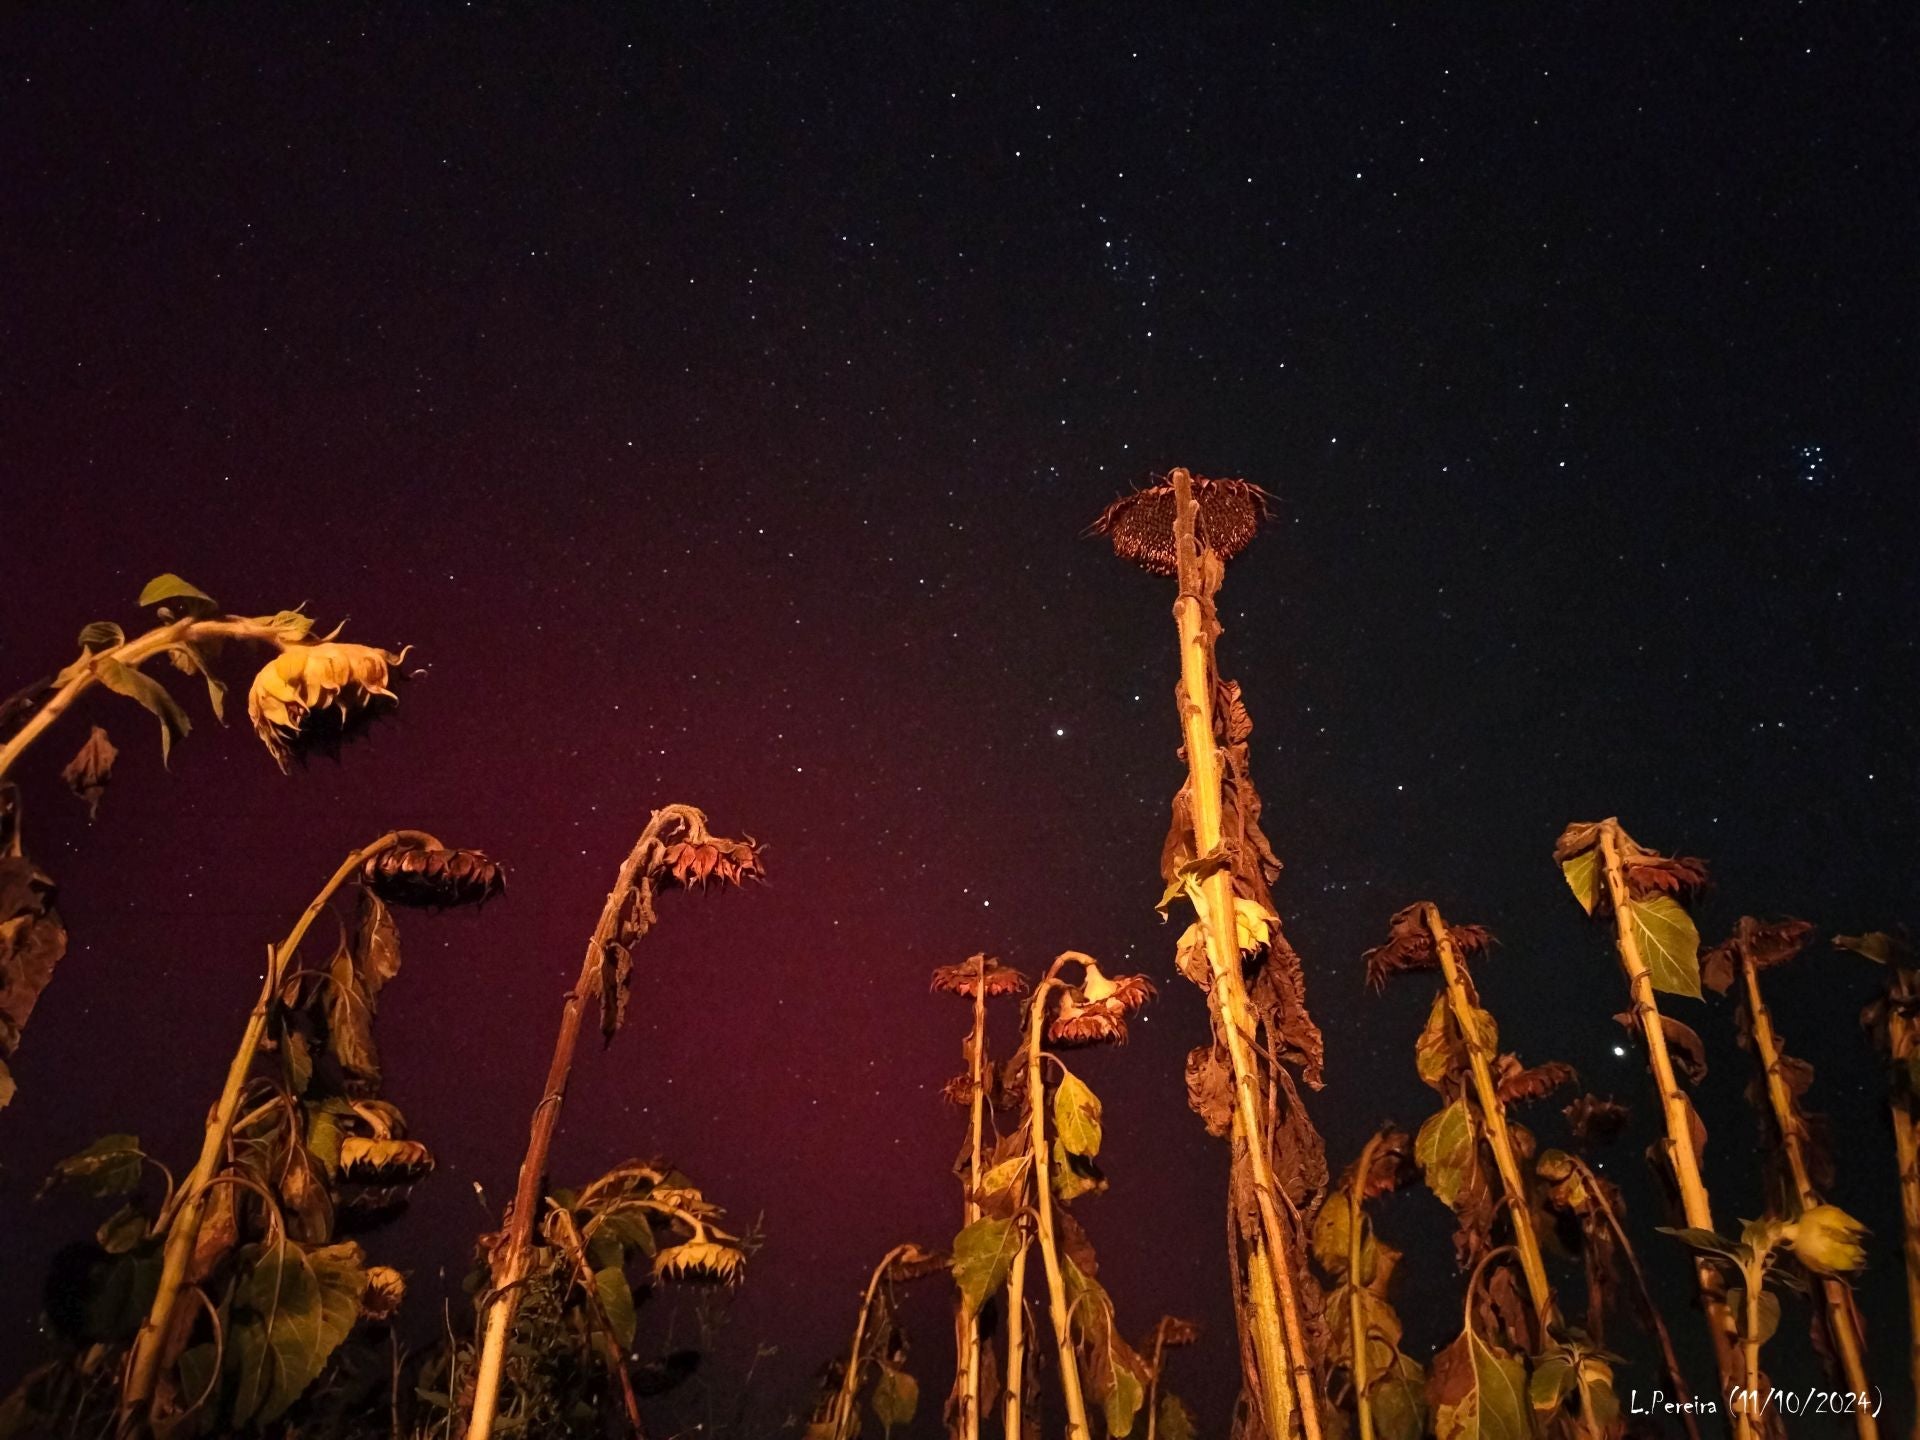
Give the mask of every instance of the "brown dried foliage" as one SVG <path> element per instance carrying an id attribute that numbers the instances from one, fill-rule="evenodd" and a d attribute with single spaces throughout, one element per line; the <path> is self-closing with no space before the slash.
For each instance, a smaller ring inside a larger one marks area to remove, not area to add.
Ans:
<path id="1" fill-rule="evenodd" d="M 933 972 L 930 988 L 934 991 L 972 999 L 982 991 L 990 998 L 1027 993 L 1030 983 L 1021 971 L 1004 965 L 995 957 L 977 954 L 963 962 L 941 966 Z"/>
<path id="2" fill-rule="evenodd" d="M 1579 1097 L 1564 1108 L 1563 1112 L 1575 1137 L 1584 1145 L 1614 1140 L 1623 1131 L 1630 1116 L 1629 1108 L 1608 1098 L 1602 1098 L 1589 1093 Z"/>
<path id="3" fill-rule="evenodd" d="M 666 847 L 664 859 L 667 875 L 685 889 L 703 888 L 710 880 L 737 885 L 748 879 L 765 880 L 765 871 L 756 842 L 750 836 L 740 841 L 703 836 L 672 843 Z"/>
<path id="4" fill-rule="evenodd" d="M 1504 1104 L 1513 1104 L 1543 1099 L 1559 1088 L 1577 1083 L 1577 1072 L 1565 1062 L 1548 1062 L 1532 1067 L 1523 1067 L 1517 1056 L 1509 1053 L 1498 1056 L 1493 1066 L 1496 1096 Z"/>
<path id="5" fill-rule="evenodd" d="M 1389 976 L 1398 973 L 1440 969 L 1439 956 L 1424 915 L 1429 902 L 1418 902 L 1399 911 L 1390 919 L 1388 941 L 1363 953 L 1368 985 L 1377 991 L 1383 990 Z M 1485 927 L 1477 925 L 1448 926 L 1448 934 L 1461 961 L 1485 954 L 1497 942 Z"/>

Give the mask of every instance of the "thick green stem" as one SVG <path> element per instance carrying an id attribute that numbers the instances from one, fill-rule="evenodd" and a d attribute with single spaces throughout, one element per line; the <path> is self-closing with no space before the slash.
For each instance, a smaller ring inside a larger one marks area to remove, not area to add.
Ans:
<path id="1" fill-rule="evenodd" d="M 122 1434 L 136 1428 L 154 1400 L 165 1344 L 198 1237 L 209 1188 L 224 1160 L 237 1110 L 288 965 L 308 931 L 336 891 L 359 871 L 367 859 L 401 842 L 439 848 L 439 841 L 419 831 L 395 831 L 350 854 L 312 901 L 282 944 L 270 949 L 263 986 L 232 1059 L 223 1089 L 204 1131 L 199 1158 L 176 1192 L 174 1210 L 167 1228 L 161 1273 L 147 1319 L 134 1339 L 119 1411 Z"/>
<path id="2" fill-rule="evenodd" d="M 1051 1158 L 1045 1126 L 1046 1094 L 1043 1084 L 1041 1043 L 1048 992 L 1061 985 L 1056 977 L 1064 962 L 1073 957 L 1071 952 L 1058 958 L 1034 992 L 1029 1013 L 1027 1050 L 1029 1131 L 1038 1239 L 1048 1284 L 1050 1314 L 1059 1360 L 1061 1385 L 1067 1417 L 1067 1440 L 1092 1440 L 1070 1328 L 1070 1310 L 1053 1221 L 1051 1183 Z"/>
<path id="3" fill-rule="evenodd" d="M 855 1440 L 860 1428 L 856 1421 L 861 1356 L 866 1333 L 879 1287 L 890 1269 L 900 1257 L 920 1247 L 907 1243 L 890 1250 L 873 1272 L 866 1287 L 854 1330 L 848 1357 L 830 1415 L 831 1433 L 837 1440 Z"/>

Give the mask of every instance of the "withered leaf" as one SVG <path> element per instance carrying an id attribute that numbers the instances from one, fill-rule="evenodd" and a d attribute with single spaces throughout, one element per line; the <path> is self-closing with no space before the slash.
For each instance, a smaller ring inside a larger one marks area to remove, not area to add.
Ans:
<path id="1" fill-rule="evenodd" d="M 1575 1136 L 1584 1143 L 1604 1142 L 1616 1138 L 1624 1128 L 1630 1116 L 1629 1108 L 1608 1098 L 1604 1099 L 1591 1094 L 1584 1094 L 1564 1108 L 1564 1113 Z"/>
<path id="2" fill-rule="evenodd" d="M 1511 1104 L 1542 1099 L 1562 1086 L 1577 1083 L 1577 1074 L 1571 1066 L 1561 1062 L 1549 1062 L 1530 1068 L 1522 1067 L 1517 1057 L 1511 1054 L 1501 1054 L 1493 1066 L 1497 1098 L 1504 1103 Z"/>
<path id="3" fill-rule="evenodd" d="M 103 727 L 94 724 L 87 739 L 61 773 L 61 777 L 73 794 L 87 804 L 90 820 L 96 816 L 99 803 L 111 779 L 113 768 L 118 752 Z"/>
<path id="4" fill-rule="evenodd" d="M 1231 1067 L 1221 1046 L 1199 1046 L 1190 1051 L 1186 1060 L 1185 1075 L 1190 1108 L 1201 1118 L 1209 1134 L 1221 1138 L 1229 1132 L 1234 1105 Z"/>
<path id="5" fill-rule="evenodd" d="M 1661 1013 L 1659 1017 L 1669 1054 L 1692 1085 L 1703 1084 L 1708 1072 L 1705 1043 L 1695 1030 L 1670 1016 Z M 1632 1011 L 1616 1013 L 1612 1018 L 1637 1038 L 1642 1037 L 1642 1027 Z"/>
<path id="6" fill-rule="evenodd" d="M 68 935 L 54 905 L 55 889 L 53 880 L 24 856 L 0 853 L 0 1107 L 12 1094 L 4 1062 L 17 1052 L 25 1025 L 37 1001 L 67 949 Z"/>

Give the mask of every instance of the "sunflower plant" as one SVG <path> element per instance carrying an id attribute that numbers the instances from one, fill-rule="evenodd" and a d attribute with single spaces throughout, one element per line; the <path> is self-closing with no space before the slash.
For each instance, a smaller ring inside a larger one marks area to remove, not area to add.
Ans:
<path id="1" fill-rule="evenodd" d="M 284 773 L 295 753 L 332 745 L 395 697 L 391 685 L 407 650 L 393 651 L 338 641 L 338 630 L 317 637 L 312 619 L 297 608 L 254 617 L 226 613 L 212 597 L 173 573 L 149 581 L 136 603 L 153 614 L 149 627 L 132 636 L 116 621 L 94 621 L 80 629 L 76 659 L 0 701 L 0 1107 L 15 1091 L 6 1063 L 17 1049 L 28 1018 L 66 949 L 67 934 L 52 901 L 53 881 L 28 858 L 23 844 L 21 794 L 13 778 L 22 757 L 92 690 L 102 688 L 139 704 L 158 722 L 163 764 L 174 742 L 193 729 L 188 711 L 151 671 L 162 658 L 177 672 L 203 680 L 214 719 L 224 723 L 228 684 L 217 672 L 229 646 L 267 647 L 275 653 L 251 682 L 246 706 L 255 731 Z M 96 814 L 120 754 L 105 727 L 95 723 L 59 775 Z"/>

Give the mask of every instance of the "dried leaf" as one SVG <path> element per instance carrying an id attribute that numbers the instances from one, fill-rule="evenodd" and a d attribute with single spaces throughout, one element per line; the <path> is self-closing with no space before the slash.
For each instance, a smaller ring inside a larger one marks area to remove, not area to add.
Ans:
<path id="1" fill-rule="evenodd" d="M 88 739 L 61 772 L 61 777 L 73 794 L 87 804 L 90 820 L 96 816 L 99 803 L 110 780 L 118 752 L 104 728 L 93 725 Z"/>
<path id="2" fill-rule="evenodd" d="M 1202 1120 L 1209 1134 L 1219 1138 L 1227 1135 L 1231 1127 L 1234 1105 L 1232 1076 L 1229 1060 L 1219 1045 L 1197 1047 L 1190 1051 L 1186 1060 L 1185 1073 L 1189 1106 Z"/>
<path id="3" fill-rule="evenodd" d="M 1571 1066 L 1561 1062 L 1551 1062 L 1525 1069 L 1512 1054 L 1501 1054 L 1493 1066 L 1497 1098 L 1503 1103 L 1514 1104 L 1543 1099 L 1559 1087 L 1577 1083 L 1577 1074 Z"/>
<path id="4" fill-rule="evenodd" d="M 0 853 L 0 1107 L 12 1096 L 4 1062 L 17 1052 L 27 1019 L 67 949 L 68 935 L 54 905 L 54 881 L 24 856 Z"/>
<path id="5" fill-rule="evenodd" d="M 1584 1143 L 1604 1142 L 1617 1138 L 1627 1123 L 1630 1113 L 1627 1106 L 1587 1093 L 1566 1106 L 1564 1113 L 1575 1136 Z"/>

